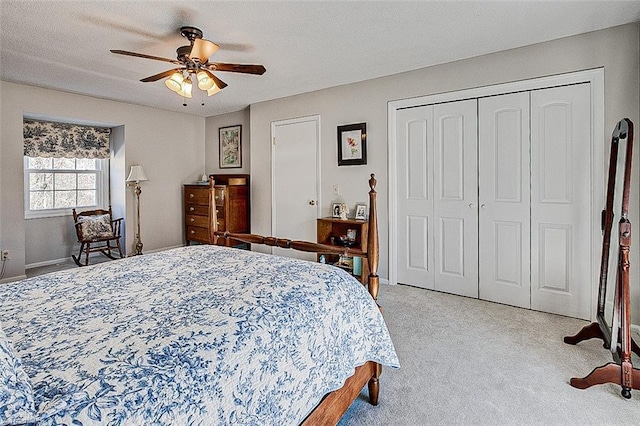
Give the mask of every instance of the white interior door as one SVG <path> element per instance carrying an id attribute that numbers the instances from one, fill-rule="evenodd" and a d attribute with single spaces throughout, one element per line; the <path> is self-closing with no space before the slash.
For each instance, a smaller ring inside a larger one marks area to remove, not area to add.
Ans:
<path id="1" fill-rule="evenodd" d="M 531 91 L 531 98 L 531 269 L 531 305 L 532 309 L 586 319 L 590 319 L 591 299 L 591 231 L 590 226 L 592 214 L 591 203 L 591 139 L 590 84 L 580 84 L 571 86 Z"/>
<path id="2" fill-rule="evenodd" d="M 478 213 L 477 209 L 478 193 L 477 160 L 477 101 L 474 99 L 433 105 L 434 145 L 434 225 L 435 289 L 441 291 L 478 298 Z"/>
<path id="3" fill-rule="evenodd" d="M 479 208 L 479 295 L 481 299 L 530 309 L 530 146 L 529 123 L 529 91 L 479 99 Z"/>
<path id="4" fill-rule="evenodd" d="M 272 122 L 272 235 L 297 240 L 316 241 L 316 220 L 319 216 L 319 176 L 318 172 L 319 132 L 320 127 L 319 116 L 314 116 L 295 119 Z M 284 256 L 315 260 L 315 255 L 287 249 L 274 248 L 272 253 Z"/>
<path id="5" fill-rule="evenodd" d="M 398 252 L 397 280 L 401 283 L 434 290 L 433 255 L 433 229 L 434 223 L 433 210 L 433 106 L 422 106 L 398 111 L 396 125 L 397 193 L 397 218 Z"/>

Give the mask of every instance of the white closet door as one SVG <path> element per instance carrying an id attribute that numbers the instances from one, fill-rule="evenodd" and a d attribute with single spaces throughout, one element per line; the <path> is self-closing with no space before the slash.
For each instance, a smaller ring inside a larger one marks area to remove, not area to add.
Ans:
<path id="1" fill-rule="evenodd" d="M 530 308 L 530 148 L 529 125 L 529 92 L 522 92 L 479 99 L 479 217 L 479 295 L 480 299 L 526 308 Z"/>
<path id="2" fill-rule="evenodd" d="M 592 277 L 590 217 L 598 212 L 591 212 L 591 158 L 590 88 L 589 83 L 571 86 L 531 91 L 531 228 L 531 308 L 538 310 L 585 319 L 590 319 Z"/>
<path id="3" fill-rule="evenodd" d="M 398 244 L 397 253 L 397 278 L 399 283 L 407 284 L 430 289 L 434 289 L 433 256 L 433 147 L 432 105 L 401 110 L 397 112 L 396 123 L 397 195 L 397 228 L 396 232 Z"/>
<path id="4" fill-rule="evenodd" d="M 478 190 L 477 167 L 477 100 L 470 100 L 434 105 L 434 215 L 435 289 L 441 291 L 478 298 L 478 227 L 477 204 Z"/>

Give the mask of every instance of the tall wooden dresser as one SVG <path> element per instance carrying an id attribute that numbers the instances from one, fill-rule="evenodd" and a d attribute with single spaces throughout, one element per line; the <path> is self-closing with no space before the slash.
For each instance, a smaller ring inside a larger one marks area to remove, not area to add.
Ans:
<path id="1" fill-rule="evenodd" d="M 231 175 L 210 175 L 208 184 L 184 184 L 185 238 L 187 245 L 193 242 L 208 244 L 214 244 L 214 222 L 217 223 L 217 230 L 239 233 L 250 233 L 249 188 L 249 175 L 235 174 Z M 218 245 L 235 246 L 242 245 L 241 241 L 218 238 Z"/>

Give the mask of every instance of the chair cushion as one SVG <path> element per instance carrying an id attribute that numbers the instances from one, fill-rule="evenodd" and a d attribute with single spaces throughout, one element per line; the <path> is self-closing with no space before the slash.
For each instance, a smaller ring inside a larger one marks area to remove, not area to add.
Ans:
<path id="1" fill-rule="evenodd" d="M 111 226 L 110 215 L 106 214 L 105 215 L 83 216 L 77 218 L 81 225 L 82 234 L 85 240 L 91 240 L 105 238 L 109 238 L 114 236 L 113 231 Z"/>
<path id="2" fill-rule="evenodd" d="M 20 360 L 16 355 L 12 346 L 1 327 L 0 328 L 0 425 L 13 425 L 34 422 L 36 418 L 32 388 L 29 378 L 23 368 Z"/>

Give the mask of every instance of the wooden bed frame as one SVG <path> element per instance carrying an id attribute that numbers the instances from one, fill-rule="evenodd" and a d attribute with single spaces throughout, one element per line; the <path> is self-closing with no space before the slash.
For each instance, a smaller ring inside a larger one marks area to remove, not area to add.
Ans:
<path id="1" fill-rule="evenodd" d="M 368 259 L 370 273 L 368 279 L 368 291 L 376 303 L 379 290 L 379 278 L 377 274 L 379 263 L 379 242 L 378 235 L 376 193 L 375 189 L 377 182 L 373 173 L 369 180 L 369 227 L 366 254 L 358 250 L 320 244 L 314 242 L 300 241 L 250 234 L 222 232 L 217 231 L 216 218 L 213 217 L 212 226 L 215 244 L 219 238 L 230 238 L 252 244 L 260 244 L 287 249 L 324 254 L 343 254 L 349 256 L 362 256 Z M 343 387 L 326 395 L 319 404 L 302 423 L 303 425 L 336 424 L 341 418 L 367 382 L 370 402 L 374 406 L 378 404 L 379 388 L 379 378 L 381 374 L 381 365 L 372 361 L 368 362 L 356 368 L 354 374 L 345 380 Z M 210 177 L 210 188 L 213 186 Z"/>

